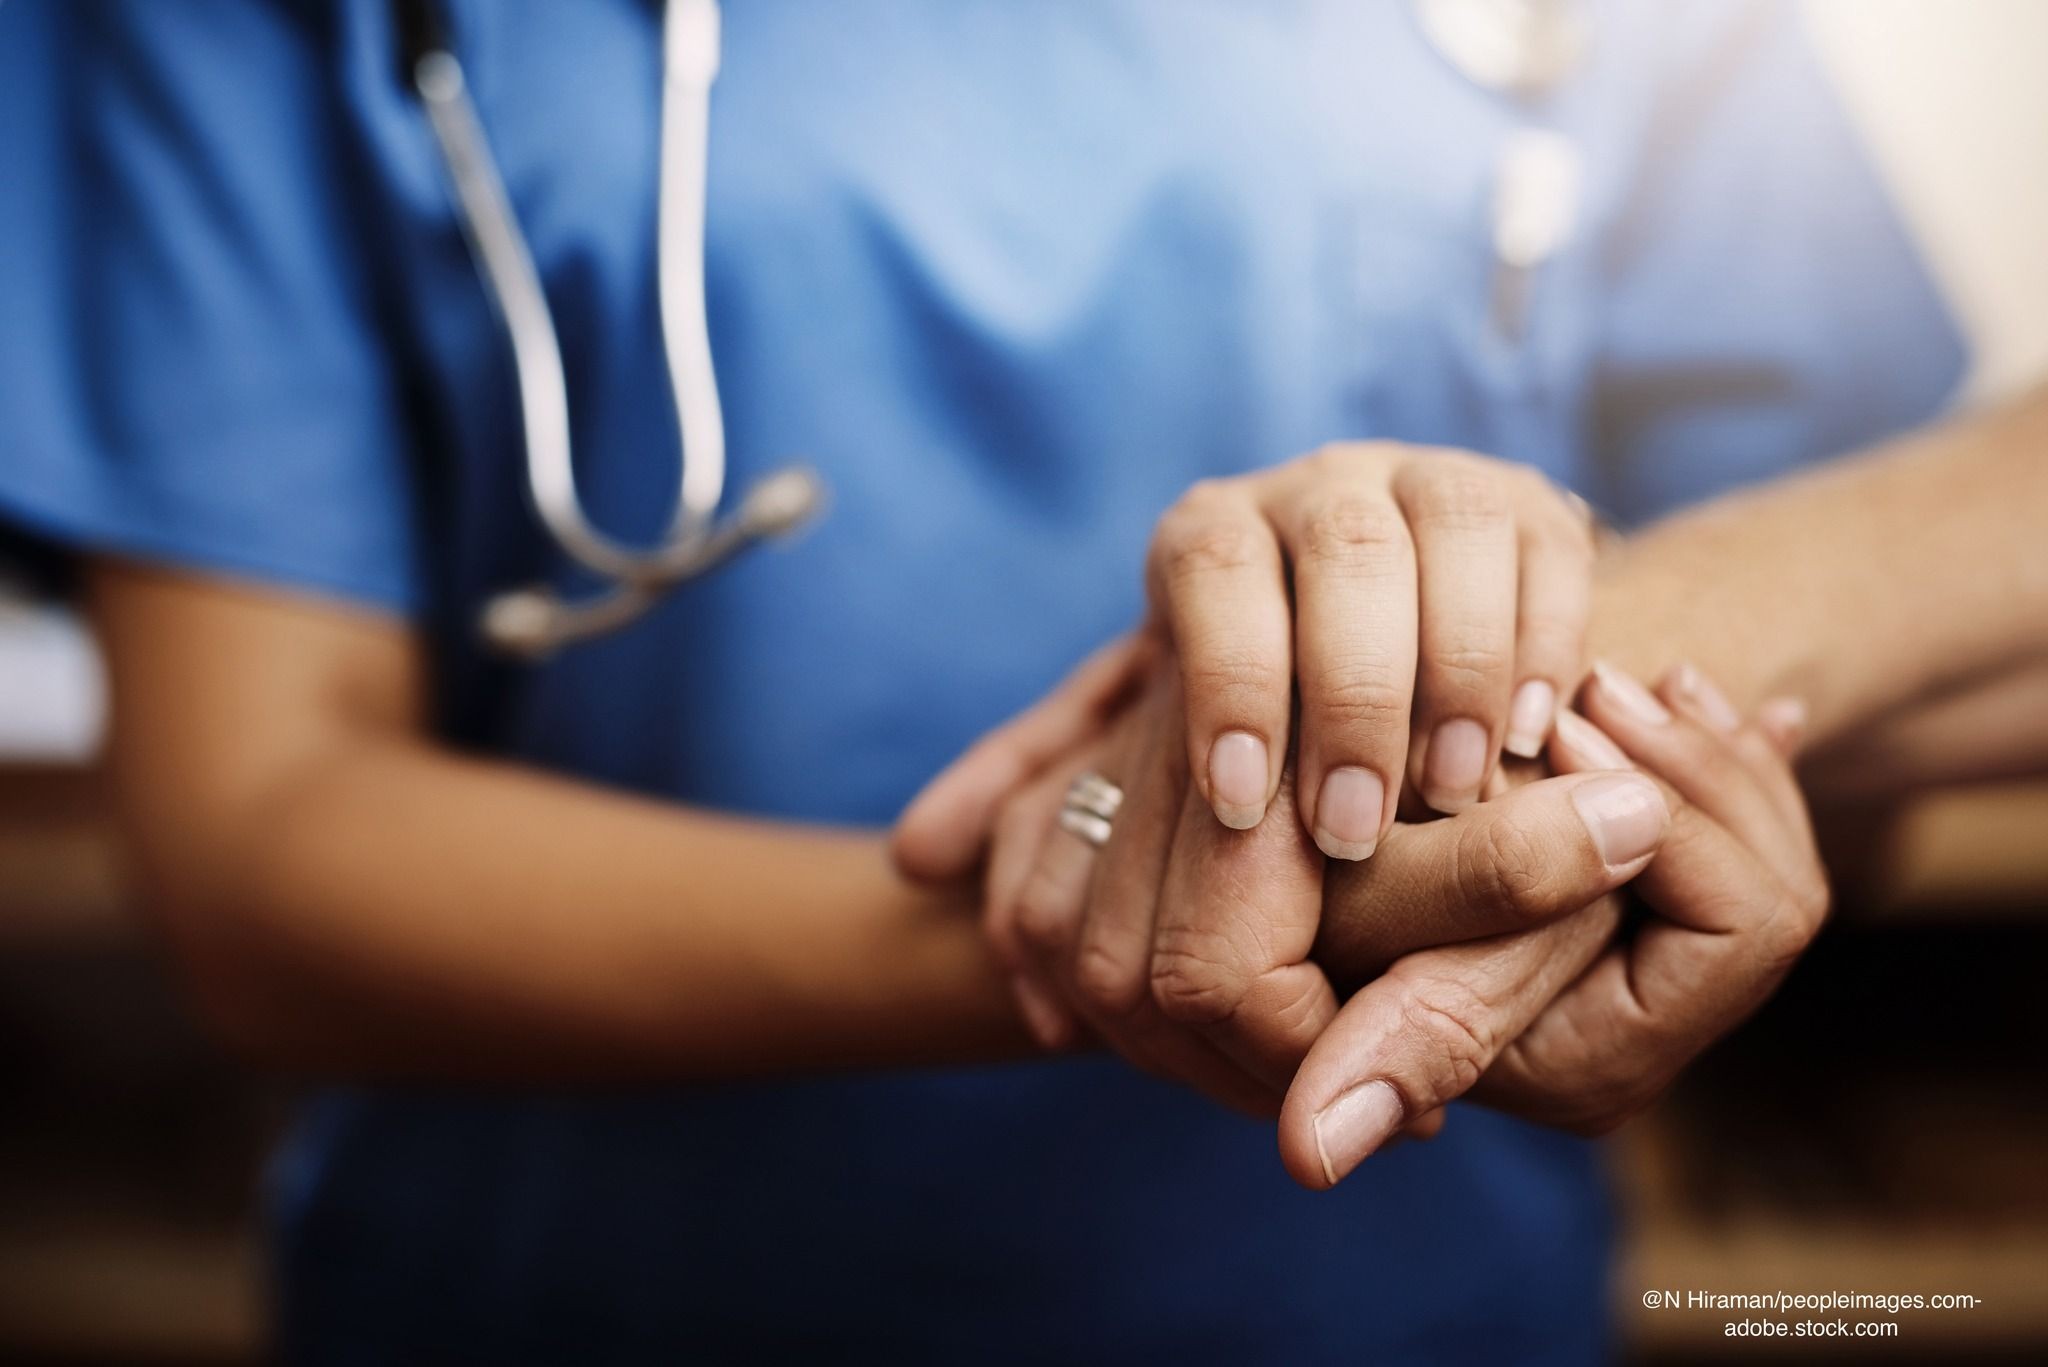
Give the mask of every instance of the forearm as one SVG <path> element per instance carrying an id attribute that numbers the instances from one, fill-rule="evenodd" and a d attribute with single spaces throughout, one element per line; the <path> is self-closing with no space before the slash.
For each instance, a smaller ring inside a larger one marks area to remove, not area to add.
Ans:
<path id="1" fill-rule="evenodd" d="M 1884 802 L 1930 788 L 2000 782 L 2048 774 L 2048 657 L 1898 710 L 1812 754 L 1802 768 L 1802 785 L 1817 801 Z"/>
<path id="2" fill-rule="evenodd" d="M 722 1077 L 795 1069 L 986 1058 L 1020 1051 L 1023 1043 L 968 909 L 897 880 L 873 837 L 728 819 L 610 794 L 504 765 L 467 760 L 417 743 L 381 742 L 332 755 L 265 798 L 229 846 L 210 852 L 207 871 L 170 880 L 165 916 L 220 1027 L 253 1051 L 293 1067 L 330 1073 L 489 1078 Z"/>
<path id="3" fill-rule="evenodd" d="M 229 1040 L 276 1063 L 327 1074 L 506 1079 L 709 1078 L 804 1068 L 979 1059 L 1024 1048 L 965 898 L 917 890 L 893 874 L 877 837 L 724 818 L 453 752 L 428 735 L 426 663 L 416 640 L 399 623 L 321 600 L 108 562 L 91 566 L 92 608 L 114 681 L 110 756 L 141 887 L 204 1012 Z"/>
<path id="4" fill-rule="evenodd" d="M 2015 668 L 2048 650 L 2040 624 L 2048 619 L 2048 539 L 2040 531 L 2048 503 L 2048 390 L 1998 413 L 1917 435 L 1883 449 L 1690 510 L 1631 539 L 1601 567 L 1592 634 L 1593 650 L 1649 678 L 1684 657 L 1720 680 L 1741 708 L 1781 693 L 1799 696 L 1809 706 L 1810 738 L 1817 745 L 1854 731 L 1907 703 Z"/>

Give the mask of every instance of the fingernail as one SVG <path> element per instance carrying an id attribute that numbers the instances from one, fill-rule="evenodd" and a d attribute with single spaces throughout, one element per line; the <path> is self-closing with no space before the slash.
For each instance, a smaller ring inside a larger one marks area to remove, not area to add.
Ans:
<path id="1" fill-rule="evenodd" d="M 1219 736 L 1213 743 L 1209 759 L 1210 796 L 1216 816 L 1228 828 L 1243 830 L 1257 826 L 1265 814 L 1269 776 L 1267 746 L 1261 738 L 1243 731 L 1231 731 Z"/>
<path id="2" fill-rule="evenodd" d="M 1513 698 L 1504 748 L 1510 753 L 1523 758 L 1534 759 L 1541 751 L 1544 739 L 1551 727 L 1556 706 L 1556 689 L 1544 680 L 1528 680 L 1520 686 Z"/>
<path id="3" fill-rule="evenodd" d="M 1593 672 L 1598 684 L 1617 705 L 1640 721 L 1652 725 L 1665 725 L 1671 721 L 1671 714 L 1643 685 L 1625 673 L 1603 662 L 1594 664 Z"/>
<path id="4" fill-rule="evenodd" d="M 1067 1025 L 1067 1014 L 1040 984 L 1026 975 L 1018 974 L 1011 977 L 1011 987 L 1028 1030 L 1041 1048 L 1052 1049 L 1060 1047 L 1064 1041 Z"/>
<path id="5" fill-rule="evenodd" d="M 1759 706 L 1756 722 L 1783 748 L 1790 748 L 1803 736 L 1807 723 L 1807 708 L 1802 700 L 1790 696 L 1768 700 Z"/>
<path id="6" fill-rule="evenodd" d="M 1385 785 L 1378 775 L 1361 767 L 1347 766 L 1332 770 L 1325 778 L 1316 799 L 1315 843 L 1330 858 L 1356 861 L 1370 857 L 1377 845 L 1384 813 Z"/>
<path id="7" fill-rule="evenodd" d="M 1374 1080 L 1352 1088 L 1315 1115 L 1312 1123 L 1317 1149 L 1327 1183 L 1333 1185 L 1385 1142 L 1401 1124 L 1404 1108 L 1397 1092 L 1386 1081 Z"/>
<path id="8" fill-rule="evenodd" d="M 1724 694 L 1696 667 L 1689 663 L 1683 663 L 1674 672 L 1673 680 L 1677 688 L 1693 702 L 1711 727 L 1722 734 L 1732 734 L 1741 724 L 1740 716 Z"/>
<path id="9" fill-rule="evenodd" d="M 1425 766 L 1424 797 L 1435 811 L 1447 814 L 1463 810 L 1475 802 L 1488 765 L 1489 736 L 1486 728 L 1476 721 L 1462 718 L 1440 724 L 1430 740 Z"/>
<path id="10" fill-rule="evenodd" d="M 1572 789 L 1571 799 L 1604 864 L 1611 869 L 1626 866 L 1653 852 L 1661 842 L 1668 823 L 1668 811 L 1660 792 L 1647 778 L 1631 775 L 1610 775 L 1591 780 Z"/>
<path id="11" fill-rule="evenodd" d="M 1635 767 L 1622 750 L 1601 730 L 1573 711 L 1566 709 L 1557 714 L 1555 728 L 1556 738 L 1583 767 L 1595 769 L 1618 769 L 1631 770 Z"/>

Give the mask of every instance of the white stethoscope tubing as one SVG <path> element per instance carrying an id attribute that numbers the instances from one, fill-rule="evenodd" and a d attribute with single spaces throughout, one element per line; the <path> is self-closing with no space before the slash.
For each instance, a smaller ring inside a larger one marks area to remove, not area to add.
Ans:
<path id="1" fill-rule="evenodd" d="M 775 472 L 749 490 L 733 519 L 715 521 L 727 473 L 725 431 L 708 330 L 704 264 L 710 91 L 719 66 L 720 18 L 716 0 L 674 0 L 664 16 L 657 266 L 661 325 L 680 437 L 678 495 L 667 534 L 653 550 L 634 549 L 604 534 L 586 517 L 574 477 L 564 364 L 545 291 L 500 177 L 456 56 L 443 45 L 423 52 L 413 64 L 412 78 L 447 168 L 464 232 L 487 294 L 503 322 L 512 353 L 525 442 L 527 481 L 535 511 L 564 554 L 610 584 L 588 599 L 572 602 L 541 586 L 496 595 L 485 607 L 482 629 L 493 646 L 536 657 L 634 621 L 669 587 L 708 571 L 754 540 L 789 531 L 817 512 L 823 491 L 814 473 L 798 466 Z"/>

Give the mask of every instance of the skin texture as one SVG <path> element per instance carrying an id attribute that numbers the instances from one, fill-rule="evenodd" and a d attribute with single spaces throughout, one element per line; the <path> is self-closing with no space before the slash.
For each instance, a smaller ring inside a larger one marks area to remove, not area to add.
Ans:
<path id="1" fill-rule="evenodd" d="M 1676 674 L 1661 683 L 1662 721 L 1634 712 L 1603 679 L 1586 692 L 1588 714 L 1637 766 L 1659 783 L 1670 818 L 1669 834 L 1634 886 L 1649 915 L 1626 940 L 1610 943 L 1573 921 L 1539 954 L 1540 936 L 1523 935 L 1511 946 L 1458 946 L 1413 954 L 1356 993 L 1310 1051 L 1292 1085 L 1279 1123 L 1282 1160 L 1304 1186 L 1332 1186 L 1417 1115 L 1432 1113 L 1484 1082 L 1490 1104 L 1539 1121 L 1592 1134 L 1609 1129 L 1656 1096 L 1691 1058 L 1761 1004 L 1817 933 L 1828 908 L 1827 886 L 1802 799 L 1778 744 L 1758 725 L 1724 724 Z M 1589 759 L 1562 740 L 1552 743 L 1560 769 L 1573 770 Z M 1604 905 L 1589 920 L 1604 931 L 1615 911 Z"/>
<path id="2" fill-rule="evenodd" d="M 2044 721 L 2016 717 L 2045 648 L 2038 622 L 2048 619 L 2048 549 L 2030 529 L 2031 510 L 2048 504 L 2048 402 L 2039 395 L 2009 411 L 1926 435 L 1814 474 L 1717 502 L 1652 531 L 1601 564 L 1593 636 L 1629 658 L 1669 664 L 1690 634 L 1713 671 L 1734 680 L 1724 692 L 1693 667 L 1664 682 L 1726 729 L 1773 690 L 1795 686 L 1818 700 L 1776 699 L 1758 710 L 1761 730 L 1785 737 L 1812 729 L 1840 757 L 1862 743 L 1889 746 L 1895 784 L 1960 773 L 2040 742 Z M 1194 1034 L 1272 1032 L 1255 1017 L 1274 1003 L 1214 985 L 1256 983 L 1299 945 L 1298 926 L 1320 914 L 1326 928 L 1312 955 L 1338 977 L 1359 967 L 1347 926 L 1383 926 L 1387 906 L 1331 883 L 1319 910 L 1295 889 L 1305 876 L 1209 831 L 1207 850 L 1175 838 L 1172 862 L 1208 871 L 1176 895 L 1213 908 L 1201 937 L 1168 933 L 1189 919 L 1164 896 L 1152 916 L 1151 998 Z M 1484 1031 L 1490 1063 L 1613 935 L 1616 911 L 1593 891 L 1578 917 L 1415 962 L 1394 960 L 1387 976 L 1443 999 L 1409 1001 L 1416 1015 Z M 1099 988 L 1072 972 L 1091 922 L 1130 916 L 1095 908 L 1107 889 L 1127 890 L 1129 880 L 1112 870 L 1067 873 L 1068 905 L 1037 908 L 1023 962 L 1042 987 L 1033 1025 L 1042 1040 L 1058 1043 L 1075 1015 L 1121 1047 L 1117 1022 L 1103 1023 Z M 934 784 L 934 794 L 974 794 L 952 808 L 930 796 L 911 809 L 898 855 L 921 877 L 955 876 L 971 864 L 981 828 L 974 812 L 1000 805 L 966 763 Z M 1725 1003 L 1750 1003 L 1755 977 L 1734 963 L 1714 963 L 1696 985 L 1700 1008 L 1689 1020 L 1684 1057 L 1733 1023 Z M 1593 1129 L 1621 1118 L 1574 1095 L 1566 1072 L 1553 1071 L 1553 1096 L 1529 1085 L 1489 1093 L 1525 1112 Z M 1634 1049 L 1637 1073 L 1612 1085 L 1638 1106 L 1664 1082 L 1663 1052 Z M 1558 877 L 1525 840 L 1494 847 L 1519 885 Z M 1642 696 L 1620 669 L 1610 669 L 1590 697 Z M 1692 878 L 1665 892 L 1682 907 L 1688 886 L 1714 896 L 1709 867 L 1694 861 Z M 1021 959 L 993 902 L 990 933 L 1008 963 Z M 1435 1113 L 1427 1093 L 1395 1108 L 1411 1125 Z M 1191 979 L 1207 984 L 1201 1011 L 1175 1013 Z M 1255 905 L 1230 893 L 1254 880 L 1275 890 Z M 1440 868 L 1446 881 L 1475 876 L 1448 859 Z M 1156 781 L 1126 767 L 1115 775 L 1128 786 Z M 1027 833 L 1059 857 L 1063 837 Z M 1509 998 L 1516 1011 L 1481 1019 L 1493 1003 Z M 1091 739 L 1077 746 L 1099 756 L 1117 748 Z M 1134 857 L 1113 841 L 1104 862 Z M 1033 792 L 1040 813 L 1049 810 L 1046 784 Z M 1609 746 L 1605 760 L 1632 762 Z M 1454 1052 L 1460 1031 L 1439 1042 Z"/>
<path id="3" fill-rule="evenodd" d="M 1469 453 L 1380 442 L 1334 445 L 1272 470 L 1197 485 L 1161 518 L 1148 556 L 1147 575 L 1154 616 L 1176 659 L 1184 686 L 1186 765 L 1197 789 L 1225 825 L 1242 830 L 1260 823 L 1276 799 L 1290 748 L 1295 753 L 1294 815 L 1324 854 L 1352 860 L 1366 858 L 1394 821 L 1396 796 L 1407 782 L 1438 812 L 1459 812 L 1477 800 L 1507 740 L 1524 756 L 1534 755 L 1548 731 L 1552 704 L 1581 669 L 1593 544 L 1587 511 L 1533 471 Z"/>
<path id="4" fill-rule="evenodd" d="M 114 680 L 112 759 L 140 885 L 202 1013 L 222 1038 L 251 1056 L 289 1068 L 345 1077 L 604 1079 L 727 1077 L 799 1069 L 1001 1058 L 1026 1049 L 1003 983 L 959 893 L 915 888 L 895 875 L 873 835 L 743 821 L 642 800 L 446 749 L 425 733 L 427 688 L 419 645 L 397 624 L 309 599 L 101 563 L 91 572 L 92 607 Z"/>
<path id="5" fill-rule="evenodd" d="M 1008 972 L 974 923 L 978 888 L 919 886 L 896 875 L 876 836 L 742 821 L 631 798 L 445 748 L 427 732 L 428 684 L 420 646 L 401 625 L 310 598 L 101 561 L 88 566 L 91 604 L 114 679 L 112 758 L 139 882 L 200 1009 L 223 1039 L 264 1060 L 323 1076 L 518 1079 L 693 1078 L 1014 1056 L 1030 1046 L 1009 999 Z M 1677 658 L 1673 643 L 1690 640 L 1740 709 L 1801 683 L 1823 738 L 1853 738 L 1861 716 L 1894 712 L 1932 688 L 1965 689 L 2038 648 L 2048 572 L 2030 514 L 2044 503 L 2040 405 L 1911 443 L 1870 462 L 1755 495 L 1740 517 L 1713 508 L 1649 534 L 1597 576 L 1592 638 L 1623 663 Z M 1152 646 L 1135 642 L 1021 740 L 1011 731 L 981 749 L 897 837 L 898 862 L 929 880 L 975 868 L 1008 798 L 1117 715 Z M 1367 862 L 1389 901 L 1417 886 L 1391 877 L 1404 835 Z M 1607 941 L 1601 924 L 1581 914 L 1527 933 Z"/>

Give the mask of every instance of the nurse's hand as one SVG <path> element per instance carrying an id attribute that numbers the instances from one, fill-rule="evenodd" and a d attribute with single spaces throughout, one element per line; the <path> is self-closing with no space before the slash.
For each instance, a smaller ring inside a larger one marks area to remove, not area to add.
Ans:
<path id="1" fill-rule="evenodd" d="M 1827 885 L 1800 794 L 1786 758 L 1796 739 L 1799 708 L 1770 702 L 1746 725 L 1696 671 L 1681 669 L 1664 679 L 1655 697 L 1628 678 L 1602 670 L 1588 688 L 1583 706 L 1597 728 L 1574 716 L 1562 717 L 1550 751 L 1557 766 L 1567 771 L 1632 763 L 1657 781 L 1672 815 L 1669 836 L 1635 885 L 1648 914 L 1629 936 L 1615 939 L 1621 913 L 1616 903 L 1518 936 L 1425 951 L 1401 958 L 1352 997 L 1307 1056 L 1288 1094 L 1279 1126 L 1283 1162 L 1301 1183 L 1319 1189 L 1339 1181 L 1387 1139 L 1463 1095 L 1541 1123 L 1593 1134 L 1610 1129 L 1654 1099 L 1687 1062 L 1761 1005 L 1817 933 L 1828 907 Z M 1332 931 L 1350 915 L 1332 911 Z"/>
<path id="2" fill-rule="evenodd" d="M 1533 758 L 1549 732 L 1556 704 L 1580 679 L 1594 549 L 1592 522 L 1583 504 L 1530 469 L 1460 451 L 1372 442 L 1334 445 L 1270 470 L 1197 485 L 1160 519 L 1146 567 L 1153 612 L 1178 660 L 1186 698 L 1185 764 L 1199 793 L 1224 826 L 1247 830 L 1264 820 L 1278 799 L 1286 756 L 1298 754 L 1292 808 L 1322 852 L 1345 861 L 1368 858 L 1393 823 L 1404 780 L 1437 812 L 1458 813 L 1478 801 L 1503 751 Z M 1299 745 L 1289 730 L 1298 685 Z"/>

